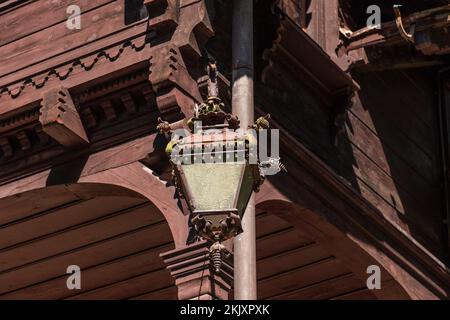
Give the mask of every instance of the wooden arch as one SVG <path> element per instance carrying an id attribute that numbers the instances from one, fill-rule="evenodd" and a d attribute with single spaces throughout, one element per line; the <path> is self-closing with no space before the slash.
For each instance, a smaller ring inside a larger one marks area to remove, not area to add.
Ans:
<path id="1" fill-rule="evenodd" d="M 365 296 L 372 294 L 379 299 L 410 299 L 410 297 L 397 281 L 393 279 L 391 274 L 379 263 L 358 246 L 349 238 L 335 227 L 325 221 L 309 210 L 295 204 L 280 200 L 269 200 L 258 204 L 257 209 L 268 213 L 282 219 L 294 227 L 296 231 L 315 245 L 320 245 L 335 258 L 339 260 L 341 266 L 354 274 L 351 276 L 360 279 L 358 287 L 353 288 L 359 291 L 365 291 Z M 381 271 L 381 289 L 377 290 L 365 290 L 361 287 L 365 285 L 366 280 L 370 275 L 366 273 L 367 267 L 372 265 L 379 266 Z M 350 274 L 346 272 L 342 272 L 345 277 Z M 322 281 L 326 281 L 326 275 L 324 277 Z M 341 292 L 342 296 L 348 292 Z"/>
<path id="2" fill-rule="evenodd" d="M 341 260 L 355 275 L 365 282 L 368 276 L 367 267 L 371 265 L 376 265 L 380 267 L 382 276 L 381 290 L 371 290 L 378 299 L 436 299 L 436 295 L 427 288 L 394 261 L 360 230 L 353 227 L 350 222 L 347 229 L 341 228 L 342 222 L 340 217 L 332 216 L 316 207 L 308 205 L 306 201 L 301 203 L 292 201 L 279 192 L 274 186 L 268 182 L 263 185 L 261 191 L 257 195 L 257 211 L 263 211 L 271 214 L 286 221 L 301 233 L 325 246 L 328 250 Z"/>
<path id="3" fill-rule="evenodd" d="M 74 194 L 82 198 L 108 195 L 144 198 L 162 214 L 167 222 L 171 231 L 176 248 L 185 246 L 188 233 L 188 217 L 184 215 L 174 194 L 174 188 L 166 186 L 166 182 L 162 181 L 141 163 L 137 161 L 117 167 L 102 170 L 97 172 L 85 164 L 81 172 L 76 170 L 80 163 L 72 163 L 44 171 L 3 186 L 0 190 L 0 202 L 16 198 L 19 206 L 22 195 L 32 192 L 41 192 L 38 190 L 56 191 L 60 193 Z"/>
<path id="4" fill-rule="evenodd" d="M 177 287 L 159 254 L 173 249 L 177 245 L 185 245 L 187 231 L 182 229 L 185 217 L 178 210 L 176 202 L 172 202 L 172 194 L 163 183 L 140 163 L 136 162 L 91 174 L 77 173 L 78 179 L 70 178 L 74 168 L 67 167 L 44 171 L 3 186 L 0 192 L 0 224 L 2 228 L 0 236 L 0 299 L 176 299 Z M 66 289 L 66 267 L 73 264 L 79 265 L 82 271 L 82 291 L 71 291 Z"/>

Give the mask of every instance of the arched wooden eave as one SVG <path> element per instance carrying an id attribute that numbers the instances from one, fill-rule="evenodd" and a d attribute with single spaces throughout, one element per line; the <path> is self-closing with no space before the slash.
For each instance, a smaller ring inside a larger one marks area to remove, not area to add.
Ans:
<path id="1" fill-rule="evenodd" d="M 399 265 L 373 241 L 365 235 L 363 230 L 359 230 L 343 217 L 330 216 L 327 212 L 308 204 L 309 196 L 305 194 L 304 202 L 302 198 L 302 191 L 298 190 L 298 199 L 294 201 L 283 194 L 267 180 L 257 195 L 257 212 L 273 215 L 286 222 L 297 231 L 300 238 L 306 239 L 312 243 L 317 243 L 324 247 L 334 257 L 338 260 L 365 285 L 367 277 L 367 266 L 376 265 L 381 268 L 381 290 L 369 290 L 378 299 L 437 299 L 437 295 Z M 340 226 L 347 223 L 349 227 L 344 230 Z M 279 241 L 283 241 L 280 237 Z"/>
<path id="2" fill-rule="evenodd" d="M 180 210 L 173 189 L 140 162 L 133 162 L 90 174 L 82 171 L 77 179 L 73 179 L 73 166 L 68 164 L 41 172 L 4 185 L 0 189 L 0 282 L 0 299 L 144 299 L 176 299 L 177 291 L 174 281 L 159 254 L 185 246 L 187 235 L 187 218 Z M 82 271 L 82 292 L 68 292 L 65 283 L 67 277 L 65 268 L 72 264 L 80 264 Z M 121 273 L 129 275 L 131 279 L 122 279 Z"/>
<path id="3" fill-rule="evenodd" d="M 84 163 L 84 171 L 77 175 L 76 179 L 70 177 L 66 179 L 66 175 L 71 176 L 70 172 L 76 167 L 78 163 L 72 163 L 44 171 L 2 186 L 0 190 L 0 202 L 5 199 L 19 198 L 18 205 L 20 205 L 22 195 L 29 192 L 36 192 L 41 189 L 51 190 L 58 189 L 63 193 L 75 194 L 84 197 L 111 195 L 120 196 L 133 196 L 147 199 L 152 206 L 163 215 L 170 228 L 176 247 L 185 246 L 188 232 L 187 225 L 188 217 L 181 211 L 179 201 L 174 197 L 175 192 L 174 188 L 166 185 L 165 181 L 159 179 L 153 172 L 140 162 L 137 161 L 104 170 L 97 171 L 92 169 L 89 164 Z M 90 170 L 96 173 L 89 174 Z"/>

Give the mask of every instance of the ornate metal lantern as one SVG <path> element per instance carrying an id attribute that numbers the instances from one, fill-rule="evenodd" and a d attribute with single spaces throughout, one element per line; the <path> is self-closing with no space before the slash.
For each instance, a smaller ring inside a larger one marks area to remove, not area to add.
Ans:
<path id="1" fill-rule="evenodd" d="M 191 213 L 191 222 L 198 235 L 213 242 L 211 249 L 211 255 L 215 260 L 216 271 L 220 270 L 221 253 L 224 247 L 221 242 L 231 238 L 242 232 L 241 219 L 253 191 L 257 190 L 262 181 L 257 161 L 257 141 L 255 136 L 251 131 L 243 130 L 238 130 L 239 122 L 237 118 L 230 114 L 223 111 L 223 104 L 218 97 L 209 97 L 206 102 L 195 108 L 195 116 L 187 122 L 192 134 L 173 138 L 166 147 L 166 151 L 170 157 L 173 170 L 174 181 L 180 195 L 184 198 Z"/>
<path id="2" fill-rule="evenodd" d="M 188 122 L 193 134 L 188 136 L 172 140 L 168 145 L 166 150 L 171 157 L 175 182 L 177 187 L 184 198 L 192 214 L 191 221 L 199 235 L 214 242 L 220 242 L 235 236 L 242 231 L 240 221 L 252 192 L 257 189 L 262 181 L 257 162 L 251 163 L 250 159 L 256 159 L 257 154 L 256 138 L 251 132 L 243 131 L 237 131 L 239 122 L 236 118 L 222 110 L 222 103 L 218 97 L 211 97 L 197 108 L 195 117 Z M 197 123 L 202 123 L 194 129 Z"/>
<path id="3" fill-rule="evenodd" d="M 191 135 L 172 136 L 172 140 L 167 145 L 166 150 L 172 164 L 174 181 L 181 197 L 184 198 L 191 214 L 191 222 L 198 235 L 215 243 L 210 248 L 216 271 L 220 271 L 221 257 L 224 247 L 221 242 L 235 236 L 242 231 L 241 220 L 251 195 L 253 191 L 257 191 L 263 180 L 264 171 L 257 158 L 257 138 L 254 130 L 239 130 L 239 120 L 231 114 L 223 111 L 224 104 L 216 95 L 218 90 L 215 81 L 215 67 L 212 73 L 210 68 L 209 92 L 210 96 L 207 101 L 195 107 L 194 117 L 187 122 Z M 258 119 L 253 129 L 268 129 L 268 116 Z M 171 130 L 167 123 L 161 122 L 158 128 L 163 131 Z"/>

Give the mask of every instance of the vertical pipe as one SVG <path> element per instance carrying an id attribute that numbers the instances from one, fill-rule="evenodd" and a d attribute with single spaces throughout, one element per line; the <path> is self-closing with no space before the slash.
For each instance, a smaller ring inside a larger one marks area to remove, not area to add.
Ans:
<path id="1" fill-rule="evenodd" d="M 232 47 L 233 78 L 232 91 L 232 112 L 239 117 L 242 129 L 245 129 L 254 122 L 253 70 L 253 0 L 234 0 L 233 6 Z M 255 221 L 255 210 L 254 195 L 250 200 L 243 216 L 242 223 L 243 232 L 234 239 L 234 296 L 236 300 L 254 300 L 257 298 L 256 277 L 256 244 Z"/>
<path id="2" fill-rule="evenodd" d="M 443 214 L 444 228 L 443 232 L 447 242 L 446 259 L 448 264 L 450 261 L 450 198 L 449 175 L 449 134 L 448 111 L 446 106 L 446 102 L 444 83 L 444 75 L 450 73 L 450 67 L 446 67 L 438 71 L 438 79 L 437 83 L 438 87 L 438 113 L 439 125 L 441 156 L 443 179 L 444 212 Z"/>

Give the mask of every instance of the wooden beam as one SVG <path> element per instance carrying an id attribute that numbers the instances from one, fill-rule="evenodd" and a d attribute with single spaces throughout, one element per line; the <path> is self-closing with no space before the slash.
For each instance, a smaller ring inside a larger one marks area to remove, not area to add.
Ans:
<path id="1" fill-rule="evenodd" d="M 82 123 L 78 112 L 68 90 L 62 86 L 51 89 L 44 94 L 39 120 L 42 125 L 44 131 L 50 136 L 64 146 L 72 148 L 87 145 L 89 144 L 89 139 Z"/>
<path id="2" fill-rule="evenodd" d="M 154 249 L 158 252 L 169 250 L 172 244 L 166 245 L 166 239 L 171 240 L 165 224 L 157 223 L 119 234 L 110 238 L 101 240 L 49 258 L 39 260 L 27 265 L 6 273 L 0 274 L 0 292 L 2 299 L 6 299 L 3 295 L 8 293 L 14 296 L 14 291 L 24 288 L 30 288 L 34 287 L 45 289 L 45 283 L 49 281 L 63 277 L 64 281 L 67 279 L 65 272 L 67 266 L 75 260 L 82 270 L 87 271 L 98 266 L 106 265 L 123 257 L 136 253 Z M 56 298 L 64 298 L 64 296 L 51 296 L 55 291 L 51 293 L 38 290 L 34 291 L 35 298 L 39 297 L 47 299 Z M 20 295 L 22 299 L 27 296 L 22 292 Z"/>

